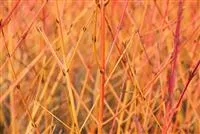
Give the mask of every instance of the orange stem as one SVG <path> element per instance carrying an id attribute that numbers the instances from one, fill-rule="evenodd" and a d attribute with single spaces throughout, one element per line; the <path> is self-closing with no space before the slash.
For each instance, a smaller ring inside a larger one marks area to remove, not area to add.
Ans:
<path id="1" fill-rule="evenodd" d="M 102 134 L 102 125 L 103 119 L 104 103 L 104 94 L 105 86 L 104 88 L 105 78 L 105 13 L 104 0 L 101 0 L 101 16 L 100 14 L 101 19 L 100 34 L 100 39 L 101 55 L 101 66 L 100 70 L 101 76 L 100 91 L 100 104 L 99 115 L 99 119 L 98 134 Z"/>

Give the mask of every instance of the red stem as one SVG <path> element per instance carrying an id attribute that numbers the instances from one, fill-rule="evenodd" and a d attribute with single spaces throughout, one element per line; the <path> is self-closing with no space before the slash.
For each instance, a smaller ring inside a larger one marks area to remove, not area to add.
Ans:
<path id="1" fill-rule="evenodd" d="M 195 75 L 196 70 L 197 70 L 200 63 L 200 60 L 199 60 L 196 65 L 189 77 L 183 91 L 181 94 L 179 99 L 175 107 L 176 110 L 178 107 L 179 107 L 185 93 L 192 79 Z"/>
<path id="2" fill-rule="evenodd" d="M 178 48 L 180 44 L 180 37 L 179 39 L 180 31 L 180 23 L 182 12 L 182 0 L 179 0 L 179 5 L 178 14 L 177 23 L 175 35 L 174 42 L 175 46 L 174 44 L 174 48 L 172 56 L 173 60 L 171 66 L 171 73 L 169 79 L 169 89 L 168 87 L 169 96 L 171 99 L 173 91 L 175 82 L 175 80 L 176 66 L 177 62 Z"/>
<path id="3" fill-rule="evenodd" d="M 171 109 L 172 103 L 173 92 L 175 83 L 176 70 L 177 58 L 178 52 L 178 48 L 180 44 L 180 27 L 182 12 L 183 1 L 181 0 L 179 0 L 178 6 L 177 17 L 177 22 L 175 34 L 174 41 L 174 46 L 172 56 L 172 60 L 173 58 L 171 65 L 171 72 L 169 78 L 168 96 L 168 98 L 166 106 L 166 122 L 163 127 L 162 133 L 165 134 L 167 133 L 169 126 L 167 125 L 169 120 L 170 122 L 171 120 L 169 118 L 169 113 Z"/>
<path id="4" fill-rule="evenodd" d="M 128 4 L 128 0 L 126 0 L 124 8 L 122 14 L 120 21 L 120 23 L 118 24 L 116 33 L 113 41 L 111 45 L 111 48 L 108 54 L 106 61 L 106 67 L 108 63 L 113 49 L 115 44 L 117 41 L 119 33 L 121 29 L 122 23 L 125 16 L 125 13 L 127 12 L 125 12 L 127 8 Z"/>
<path id="5" fill-rule="evenodd" d="M 171 122 L 170 122 L 175 113 L 177 112 L 178 108 L 180 105 L 182 101 L 184 95 L 191 81 L 195 75 L 196 70 L 197 72 L 198 67 L 200 64 L 200 59 L 195 66 L 193 70 L 189 76 L 189 77 L 183 90 L 179 98 L 177 103 L 173 109 L 171 110 L 170 114 L 169 123 L 167 123 L 166 127 L 167 125 L 167 129 L 168 128 Z"/>
<path id="6" fill-rule="evenodd" d="M 1 20 L 0 23 L 0 30 L 7 24 L 10 22 L 12 14 L 13 14 L 17 7 L 20 3 L 21 0 L 17 0 L 19 1 L 16 1 L 15 5 L 13 7 L 5 18 L 6 19 Z"/>

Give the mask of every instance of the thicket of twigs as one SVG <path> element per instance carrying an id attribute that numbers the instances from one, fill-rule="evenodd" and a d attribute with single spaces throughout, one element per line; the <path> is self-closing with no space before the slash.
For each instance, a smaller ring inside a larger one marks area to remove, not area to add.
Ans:
<path id="1" fill-rule="evenodd" d="M 200 72 L 199 68 L 200 60 L 200 0 L 92 0 L 25 0 L 0 0 L 0 7 L 0 120 L 0 133 L 11 134 L 27 134 L 34 133 L 55 134 L 59 133 L 108 134 L 129 134 L 136 133 L 141 134 L 146 133 L 159 134 L 192 133 L 196 134 L 200 133 Z"/>

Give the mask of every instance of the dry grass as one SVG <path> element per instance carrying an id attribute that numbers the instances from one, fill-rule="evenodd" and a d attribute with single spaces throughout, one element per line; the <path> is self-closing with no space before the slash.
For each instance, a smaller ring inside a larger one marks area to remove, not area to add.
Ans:
<path id="1" fill-rule="evenodd" d="M 200 133 L 200 72 L 199 68 L 200 60 L 200 0 L 92 0 L 75 1 L 61 0 L 37 0 L 1 0 L 0 5 L 0 108 L 0 133 L 11 134 L 27 134 L 31 133 L 58 134 L 64 133 L 103 134 L 130 134 L 135 133 L 142 134 L 146 133 L 159 134 L 174 134 L 178 133 L 185 134 L 191 133 L 195 134 Z"/>

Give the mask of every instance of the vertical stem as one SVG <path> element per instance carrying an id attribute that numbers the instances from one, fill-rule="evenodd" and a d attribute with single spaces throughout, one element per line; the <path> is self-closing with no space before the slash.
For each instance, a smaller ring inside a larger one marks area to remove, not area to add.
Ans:
<path id="1" fill-rule="evenodd" d="M 46 29 L 46 14 L 47 16 L 45 6 L 42 10 L 42 24 L 45 34 L 47 32 Z M 47 129 L 49 122 L 49 117 L 48 113 L 45 113 L 44 118 L 45 122 L 45 126 Z M 40 49 L 43 49 L 45 45 L 45 42 L 42 38 L 41 36 L 41 42 Z M 44 134 L 48 134 L 49 133 L 48 129 Z M 44 97 L 47 97 L 48 93 L 47 95 Z M 44 61 L 45 63 L 45 60 Z"/>
<path id="2" fill-rule="evenodd" d="M 177 20 L 176 33 L 175 31 L 174 45 L 175 43 L 172 57 L 173 59 L 171 66 L 171 73 L 169 79 L 169 89 L 168 87 L 169 97 L 173 96 L 172 95 L 172 93 L 174 89 L 175 81 L 175 79 L 176 66 L 178 51 L 178 47 L 180 43 L 179 34 L 180 36 L 180 22 L 182 11 L 182 0 L 179 0 L 179 7 L 177 16 L 178 16 Z"/>
<path id="3" fill-rule="evenodd" d="M 102 3 L 100 5 L 101 9 L 101 13 L 100 18 L 101 16 L 100 33 L 100 40 L 101 56 L 101 66 L 100 70 L 101 74 L 100 91 L 100 104 L 99 115 L 99 119 L 98 134 L 102 134 L 102 125 L 103 119 L 104 103 L 104 91 L 105 87 L 104 89 L 105 77 L 105 13 L 104 0 L 99 1 Z"/>
<path id="4" fill-rule="evenodd" d="M 169 78 L 168 94 L 168 98 L 166 108 L 166 117 L 165 115 L 166 121 L 163 128 L 162 133 L 165 134 L 167 133 L 169 127 L 168 123 L 169 124 L 171 120 L 169 117 L 169 114 L 172 109 L 171 107 L 172 107 L 173 92 L 175 84 L 176 69 L 177 59 L 178 52 L 178 48 L 180 44 L 180 36 L 179 38 L 180 32 L 180 27 L 182 12 L 183 1 L 181 0 L 179 0 L 178 6 L 177 17 L 177 22 L 174 40 L 174 46 L 172 56 L 172 60 L 173 58 L 171 65 L 171 72 Z"/>
<path id="5" fill-rule="evenodd" d="M 45 6 L 42 10 L 42 24 L 45 34 L 47 32 L 46 29 L 46 21 L 47 23 L 46 19 L 47 15 Z M 45 45 L 45 40 L 44 42 L 42 38 L 41 37 L 41 42 L 40 46 L 41 50 Z M 43 1 L 44 1 L 45 0 L 43 0 Z"/>
<path id="6" fill-rule="evenodd" d="M 72 119 L 72 131 L 69 133 L 73 133 L 74 130 L 75 132 L 79 133 L 78 126 L 79 128 L 77 116 L 75 108 L 73 93 L 72 91 L 70 79 L 69 75 L 67 71 L 64 71 L 64 76 L 66 79 L 68 92 L 66 92 L 67 97 L 69 97 L 68 103 L 67 101 L 70 110 L 70 114 Z M 63 29 L 62 14 L 64 13 L 60 14 L 58 3 L 58 0 L 56 0 L 56 8 L 57 12 L 58 22 L 60 33 L 59 32 L 61 39 L 61 48 L 64 65 L 64 68 L 67 69 L 68 69 L 66 61 L 65 49 L 64 45 L 65 46 L 64 38 Z"/>

